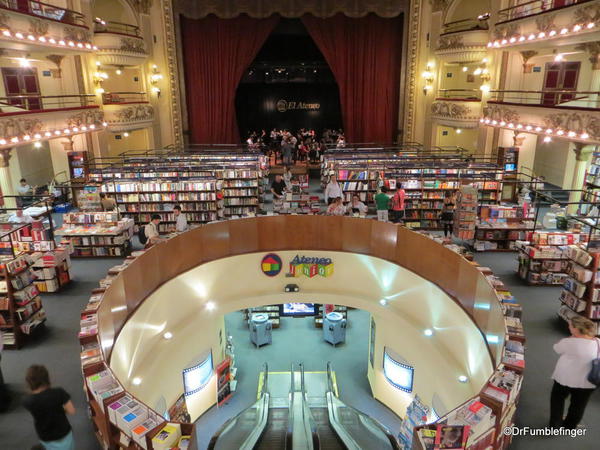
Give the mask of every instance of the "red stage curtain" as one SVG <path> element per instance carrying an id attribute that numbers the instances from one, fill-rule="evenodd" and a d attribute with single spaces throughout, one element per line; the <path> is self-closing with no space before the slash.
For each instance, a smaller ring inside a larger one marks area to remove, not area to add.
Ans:
<path id="1" fill-rule="evenodd" d="M 263 19 L 254 19 L 244 15 L 231 19 L 221 19 L 211 15 L 198 20 L 181 17 L 181 22 L 186 93 L 191 143 L 240 143 L 235 111 L 235 98 L 236 90 L 244 71 L 252 61 L 279 20 L 278 15 Z"/>
<path id="2" fill-rule="evenodd" d="M 348 142 L 370 142 L 389 143 L 395 139 L 398 126 L 399 82 L 402 48 L 402 16 L 389 19 L 370 14 L 362 18 L 350 18 L 342 14 L 338 14 L 330 18 L 322 19 L 307 15 L 303 16 L 302 21 L 324 56 L 334 74 L 339 87 L 344 129 Z"/>

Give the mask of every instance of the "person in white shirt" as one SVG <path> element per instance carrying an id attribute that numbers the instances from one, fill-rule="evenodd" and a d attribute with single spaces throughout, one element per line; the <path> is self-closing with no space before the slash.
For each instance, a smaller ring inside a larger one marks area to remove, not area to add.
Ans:
<path id="1" fill-rule="evenodd" d="M 292 181 L 293 175 L 289 167 L 290 166 L 285 166 L 284 169 L 283 175 L 283 179 L 286 185 L 286 190 L 289 192 L 293 191 L 292 190 Z"/>
<path id="2" fill-rule="evenodd" d="M 326 204 L 330 204 L 334 198 L 342 198 L 343 196 L 342 190 L 340 186 L 337 182 L 335 175 L 331 175 L 329 182 L 326 187 L 324 195 Z"/>
<path id="3" fill-rule="evenodd" d="M 146 236 L 147 240 L 145 246 L 146 248 L 163 241 L 163 240 L 160 236 L 158 229 L 158 226 L 161 220 L 161 216 L 157 214 L 153 214 L 150 221 L 144 228 L 144 232 Z"/>
<path id="4" fill-rule="evenodd" d="M 20 181 L 19 186 L 17 186 L 17 192 L 20 197 L 20 205 L 26 206 L 31 204 L 33 200 L 32 196 L 34 193 L 34 189 L 27 182 L 25 178 L 22 178 Z"/>
<path id="5" fill-rule="evenodd" d="M 8 220 L 11 223 L 23 224 L 28 223 L 32 223 L 34 219 L 30 216 L 24 213 L 22 209 L 17 209 L 14 215 L 11 215 Z"/>
<path id="6" fill-rule="evenodd" d="M 596 324 L 590 320 L 581 316 L 576 316 L 569 321 L 569 329 L 571 337 L 562 339 L 554 345 L 554 351 L 560 355 L 552 376 L 554 383 L 551 395 L 550 422 L 549 426 L 553 428 L 560 428 L 575 429 L 583 417 L 588 401 L 596 386 L 588 381 L 587 377 L 592 367 L 592 361 L 600 356 L 600 340 L 595 337 L 597 330 Z M 565 401 L 570 395 L 570 403 L 566 417 L 563 421 Z"/>
<path id="7" fill-rule="evenodd" d="M 347 206 L 347 210 L 349 214 L 354 215 L 352 214 L 366 215 L 368 210 L 368 207 L 362 202 L 357 194 L 353 194 L 352 200 Z"/>
<path id="8" fill-rule="evenodd" d="M 188 230 L 188 223 L 185 214 L 182 214 L 182 210 L 181 206 L 177 205 L 173 208 L 173 212 L 175 217 L 176 222 L 175 229 L 176 232 L 183 232 Z"/>

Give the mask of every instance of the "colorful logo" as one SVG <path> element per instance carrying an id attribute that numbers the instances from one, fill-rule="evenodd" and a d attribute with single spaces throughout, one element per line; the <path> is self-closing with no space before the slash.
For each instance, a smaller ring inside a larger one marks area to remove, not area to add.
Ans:
<path id="1" fill-rule="evenodd" d="M 271 253 L 264 256 L 261 262 L 261 268 L 264 274 L 270 277 L 274 277 L 280 273 L 282 268 L 282 261 L 280 257 L 273 253 Z"/>
<path id="2" fill-rule="evenodd" d="M 329 258 L 324 258 L 308 257 L 296 255 L 296 257 L 289 263 L 289 276 L 298 277 L 302 275 L 312 278 L 317 275 L 324 277 L 328 277 L 332 275 L 334 270 L 333 261 Z"/>

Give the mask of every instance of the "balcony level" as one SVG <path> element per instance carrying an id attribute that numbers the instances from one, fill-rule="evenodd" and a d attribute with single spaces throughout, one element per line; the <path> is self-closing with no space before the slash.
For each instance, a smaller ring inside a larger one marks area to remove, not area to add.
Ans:
<path id="1" fill-rule="evenodd" d="M 437 44 L 435 51 L 436 56 L 443 61 L 451 63 L 458 62 L 465 63 L 479 61 L 483 59 L 486 55 L 487 48 L 486 46 L 489 40 L 489 34 L 486 21 L 478 19 L 466 19 L 445 24 Z"/>
<path id="2" fill-rule="evenodd" d="M 61 137 L 65 137 L 77 134 L 102 130 L 106 125 L 103 118 L 103 114 L 95 100 L 96 96 L 92 94 L 83 95 L 66 95 L 52 96 L 24 95 L 5 97 L 0 98 L 0 148 L 16 146 Z"/>
<path id="3" fill-rule="evenodd" d="M 103 65 L 124 66 L 136 66 L 144 63 L 148 56 L 144 40 L 138 27 L 134 25 L 118 22 L 112 22 L 96 19 L 94 26 L 94 44 L 97 48 L 96 54 L 98 59 Z"/>
<path id="4" fill-rule="evenodd" d="M 515 131 L 531 133 L 566 140 L 596 144 L 600 143 L 600 91 L 578 91 L 562 90 L 526 91 L 491 91 L 491 98 L 484 109 L 480 121 L 480 125 L 510 129 Z"/>
<path id="5" fill-rule="evenodd" d="M 479 125 L 479 120 L 481 116 L 481 91 L 469 89 L 440 89 L 436 98 L 431 107 L 431 117 L 437 124 L 458 128 L 477 128 Z"/>
<path id="6" fill-rule="evenodd" d="M 519 51 L 540 48 L 579 44 L 585 42 L 596 41 L 600 39 L 600 9 L 597 0 L 534 0 L 498 11 L 499 20 L 492 28 L 490 40 L 487 44 L 487 48 L 494 49 L 514 48 Z"/>
<path id="7" fill-rule="evenodd" d="M 79 12 L 45 3 L 31 0 L 0 0 L 0 45 L 4 48 L 27 51 L 39 51 L 50 50 L 57 53 L 82 53 L 94 51 L 91 33 L 85 23 L 85 16 Z"/>
<path id="8" fill-rule="evenodd" d="M 151 126 L 154 120 L 154 112 L 153 107 L 148 103 L 146 92 L 111 92 L 104 93 L 102 98 L 104 115 L 109 131 L 116 132 L 122 132 Z"/>

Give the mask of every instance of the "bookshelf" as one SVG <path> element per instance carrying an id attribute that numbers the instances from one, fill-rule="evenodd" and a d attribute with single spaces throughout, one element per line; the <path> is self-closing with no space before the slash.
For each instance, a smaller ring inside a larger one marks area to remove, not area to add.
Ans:
<path id="1" fill-rule="evenodd" d="M 575 316 L 580 315 L 589 319 L 596 323 L 596 334 L 600 336 L 600 278 L 598 271 L 600 268 L 600 252 L 587 250 L 582 247 L 575 245 L 571 245 L 566 249 L 565 253 L 568 259 L 568 277 L 565 282 L 559 298 L 561 305 L 558 312 L 559 317 L 567 321 Z"/>
<path id="2" fill-rule="evenodd" d="M 453 233 L 455 237 L 464 240 L 470 240 L 474 239 L 477 216 L 477 199 L 478 195 L 476 187 L 471 186 L 462 186 L 459 191 L 457 197 L 454 215 L 454 222 Z"/>
<path id="3" fill-rule="evenodd" d="M 292 188 L 290 192 L 286 192 L 281 206 L 277 212 L 281 214 L 318 214 L 321 210 L 321 204 L 319 196 L 313 196 L 309 194 L 309 176 L 306 174 L 300 174 L 291 180 Z"/>
<path id="4" fill-rule="evenodd" d="M 124 256 L 129 252 L 134 223 L 133 219 L 127 218 L 119 218 L 119 212 L 95 212 L 85 213 L 67 213 L 63 215 L 63 226 L 56 230 L 55 234 L 68 241 L 73 248 L 73 257 L 107 257 Z"/>
<path id="5" fill-rule="evenodd" d="M 32 268 L 32 263 L 28 255 L 23 255 L 9 261 L 4 261 L 0 267 L 0 328 L 3 332 L 4 346 L 8 349 L 19 349 L 24 345 L 28 338 L 38 331 L 46 321 L 46 314 L 42 304 L 40 293 L 35 284 L 35 274 Z"/>
<path id="6" fill-rule="evenodd" d="M 486 163 L 475 164 L 467 161 L 463 156 L 450 157 L 442 160 L 433 156 L 427 157 L 406 157 L 401 153 L 379 155 L 359 152 L 353 155 L 332 153 L 325 155 L 322 165 L 322 183 L 324 186 L 330 174 L 335 174 L 347 201 L 354 194 L 358 194 L 362 201 L 371 206 L 381 180 L 393 196 L 395 190 L 401 187 L 405 192 L 405 226 L 409 228 L 436 230 L 442 229 L 440 218 L 444 198 L 447 193 L 457 194 L 462 185 L 472 185 L 477 187 L 478 201 L 498 202 L 501 197 L 503 172 L 496 164 Z"/>
<path id="7" fill-rule="evenodd" d="M 516 240 L 526 240 L 527 232 L 535 230 L 535 212 L 533 208 L 524 209 L 522 206 L 494 205 L 481 205 L 479 208 L 479 218 L 476 226 L 474 248 L 479 251 L 516 251 Z"/>
<path id="8" fill-rule="evenodd" d="M 528 233 L 526 241 L 517 241 L 516 246 L 519 252 L 518 259 L 519 265 L 517 274 L 530 285 L 562 285 L 568 277 L 568 258 L 566 251 L 569 245 L 585 243 L 588 235 L 577 232 L 551 232 L 537 231 Z"/>
<path id="9" fill-rule="evenodd" d="M 73 251 L 71 245 L 61 245 L 57 246 L 52 236 L 52 229 L 42 221 L 36 221 L 25 224 L 0 224 L 0 232 L 4 232 L 0 237 L 0 258 L 7 260 L 28 254 L 36 277 L 35 284 L 40 292 L 56 292 L 71 281 L 70 268 L 71 268 L 70 255 Z"/>
<path id="10" fill-rule="evenodd" d="M 250 170 L 247 168 L 229 168 L 222 171 L 222 175 L 224 216 L 229 217 L 239 215 L 257 214 L 262 207 L 260 191 L 260 172 L 257 170 Z"/>
<path id="11" fill-rule="evenodd" d="M 110 182 L 102 185 L 101 190 L 116 200 L 118 209 L 122 216 L 131 218 L 136 225 L 144 225 L 150 221 L 153 214 L 157 214 L 161 216 L 160 232 L 167 231 L 175 226 L 173 207 L 180 204 L 189 223 L 204 223 L 216 220 L 222 216 L 221 205 L 217 195 L 217 190 L 220 185 L 214 177 L 194 180 L 184 181 L 148 181 L 142 182 L 130 181 Z"/>

